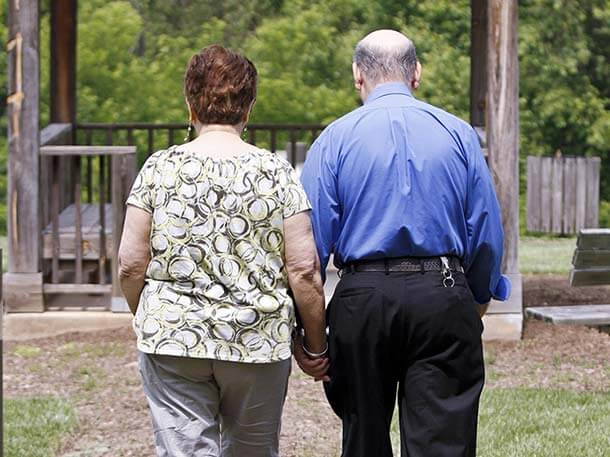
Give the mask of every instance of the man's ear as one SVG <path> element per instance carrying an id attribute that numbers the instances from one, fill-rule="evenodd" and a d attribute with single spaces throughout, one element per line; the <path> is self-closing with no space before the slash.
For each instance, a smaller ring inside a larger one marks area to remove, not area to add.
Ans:
<path id="1" fill-rule="evenodd" d="M 418 60 L 416 63 L 416 68 L 411 83 L 411 87 L 413 90 L 417 90 L 420 84 L 422 72 L 422 66 L 421 64 Z"/>
<path id="2" fill-rule="evenodd" d="M 354 82 L 354 85 L 357 90 L 360 90 L 363 85 L 363 79 L 361 70 L 360 70 L 355 62 L 353 62 L 352 65 L 352 70 Z"/>

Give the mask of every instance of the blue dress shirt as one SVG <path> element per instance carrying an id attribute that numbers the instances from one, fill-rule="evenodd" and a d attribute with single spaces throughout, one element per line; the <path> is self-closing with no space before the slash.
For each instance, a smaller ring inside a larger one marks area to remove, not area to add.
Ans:
<path id="1" fill-rule="evenodd" d="M 475 132 L 469 124 L 442 110 L 414 98 L 405 84 L 389 83 L 378 86 L 368 97 L 365 104 L 330 124 L 315 141 L 308 153 L 301 179 L 312 205 L 312 223 L 323 272 L 332 252 L 337 268 L 354 261 L 397 257 L 455 255 L 462 259 L 468 282 L 477 303 L 487 303 L 491 297 L 505 301 L 510 294 L 510 281 L 500 272 L 503 249 L 503 234 L 500 211 L 490 175 Z"/>

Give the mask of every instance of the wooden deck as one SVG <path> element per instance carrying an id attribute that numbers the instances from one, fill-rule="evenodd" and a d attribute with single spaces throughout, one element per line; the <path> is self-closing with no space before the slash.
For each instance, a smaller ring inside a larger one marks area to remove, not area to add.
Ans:
<path id="1" fill-rule="evenodd" d="M 83 260 L 97 260 L 100 256 L 100 239 L 101 229 L 99 204 L 90 204 L 84 203 L 81 207 L 82 233 Z M 74 260 L 76 256 L 76 246 L 75 205 L 71 204 L 62 211 L 59 216 L 59 233 L 60 247 L 59 256 L 60 260 Z M 106 255 L 108 259 L 113 257 L 112 241 L 113 213 L 111 204 L 107 203 L 105 207 L 105 220 Z M 53 236 L 52 223 L 43 230 L 43 259 L 53 259 Z"/>

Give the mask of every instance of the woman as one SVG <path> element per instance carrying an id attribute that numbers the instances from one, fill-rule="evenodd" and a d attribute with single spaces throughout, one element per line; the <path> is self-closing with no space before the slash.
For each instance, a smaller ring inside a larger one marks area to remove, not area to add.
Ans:
<path id="1" fill-rule="evenodd" d="M 123 292 L 133 313 L 142 379 L 153 421 L 158 456 L 277 456 L 281 414 L 291 365 L 291 336 L 294 320 L 292 293 L 304 326 L 304 336 L 295 347 L 302 369 L 320 380 L 328 369 L 323 290 L 309 216 L 310 205 L 292 167 L 280 157 L 241 141 L 240 136 L 248 120 L 256 95 L 257 71 L 249 59 L 215 44 L 192 56 L 186 71 L 184 89 L 191 122 L 198 136 L 193 141 L 155 153 L 147 160 L 135 181 L 129 198 L 124 231 L 119 252 L 119 273 Z"/>

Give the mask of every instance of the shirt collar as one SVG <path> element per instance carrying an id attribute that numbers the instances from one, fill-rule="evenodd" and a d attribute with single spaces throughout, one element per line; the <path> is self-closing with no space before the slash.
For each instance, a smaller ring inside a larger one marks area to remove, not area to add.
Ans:
<path id="1" fill-rule="evenodd" d="M 372 92 L 369 95 L 364 103 L 367 104 L 372 102 L 384 96 L 389 95 L 397 94 L 402 95 L 406 95 L 412 97 L 411 91 L 409 89 L 404 83 L 394 82 L 386 83 L 376 86 Z"/>

